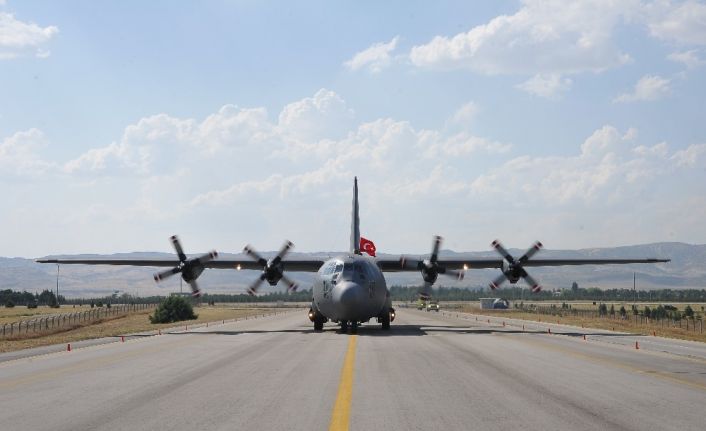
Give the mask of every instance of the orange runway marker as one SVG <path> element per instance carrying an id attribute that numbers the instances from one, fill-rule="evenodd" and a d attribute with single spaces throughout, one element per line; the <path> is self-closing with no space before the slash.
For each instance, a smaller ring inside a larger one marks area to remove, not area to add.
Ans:
<path id="1" fill-rule="evenodd" d="M 635 349 L 639 349 L 639 344 L 637 340 L 635 343 Z"/>
<path id="2" fill-rule="evenodd" d="M 67 351 L 69 351 L 70 353 L 71 349 L 71 345 L 69 342 L 67 345 Z"/>

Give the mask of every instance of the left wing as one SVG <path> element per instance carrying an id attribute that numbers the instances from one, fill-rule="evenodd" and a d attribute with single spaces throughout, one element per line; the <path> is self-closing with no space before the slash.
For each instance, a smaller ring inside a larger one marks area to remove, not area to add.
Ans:
<path id="1" fill-rule="evenodd" d="M 180 260 L 156 259 L 76 259 L 68 258 L 64 259 L 52 258 L 34 260 L 39 263 L 68 264 L 103 265 L 140 266 L 151 267 L 174 267 L 180 264 Z M 220 259 L 208 261 L 202 264 L 204 268 L 219 269 L 254 270 L 263 270 L 263 265 L 251 259 Z M 324 261 L 320 259 L 284 259 L 280 262 L 286 271 L 315 272 L 323 265 Z"/>

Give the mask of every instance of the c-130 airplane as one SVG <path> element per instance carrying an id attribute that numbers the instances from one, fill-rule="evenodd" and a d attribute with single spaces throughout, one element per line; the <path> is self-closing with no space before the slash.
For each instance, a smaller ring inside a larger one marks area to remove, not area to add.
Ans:
<path id="1" fill-rule="evenodd" d="M 502 258 L 460 259 L 445 259 L 438 256 L 442 238 L 435 235 L 431 253 L 428 258 L 412 258 L 404 255 L 398 258 L 376 258 L 373 243 L 365 239 L 361 244 L 357 176 L 354 181 L 350 243 L 350 248 L 348 252 L 326 260 L 316 259 L 284 259 L 294 244 L 287 240 L 274 258 L 266 260 L 249 244 L 243 250 L 250 259 L 217 259 L 217 251 L 212 251 L 199 257 L 187 258 L 177 237 L 172 235 L 171 240 L 179 260 L 150 259 L 37 259 L 41 263 L 172 267 L 154 275 L 156 282 L 175 274 L 181 274 L 182 279 L 190 285 L 193 297 L 201 297 L 201 292 L 196 281 L 205 268 L 247 270 L 261 270 L 261 275 L 247 288 L 248 294 L 255 295 L 262 283 L 266 281 L 273 287 L 281 281 L 285 283 L 289 291 L 297 290 L 297 284 L 284 274 L 285 270 L 299 272 L 318 272 L 312 291 L 312 301 L 308 316 L 313 323 L 315 331 L 321 331 L 327 321 L 338 323 L 343 332 L 357 330 L 358 324 L 377 319 L 383 330 L 389 330 L 395 314 L 383 272 L 420 271 L 424 282 L 418 294 L 424 299 L 431 297 L 431 289 L 439 274 L 462 279 L 467 269 L 498 268 L 502 273 L 488 285 L 494 290 L 505 281 L 515 284 L 522 277 L 535 294 L 541 290 L 539 283 L 526 272 L 525 267 L 576 265 L 595 265 L 669 262 L 669 259 L 530 259 L 543 247 L 539 241 L 517 260 L 496 240 L 491 244 Z"/>

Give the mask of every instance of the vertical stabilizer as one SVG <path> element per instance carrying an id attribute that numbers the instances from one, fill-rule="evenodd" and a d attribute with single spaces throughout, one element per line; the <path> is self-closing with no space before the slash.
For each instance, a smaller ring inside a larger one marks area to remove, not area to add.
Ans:
<path id="1" fill-rule="evenodd" d="M 354 177 L 354 189 L 352 206 L 351 237 L 350 252 L 356 254 L 361 254 L 360 249 L 360 238 L 359 213 L 358 194 L 357 177 Z"/>

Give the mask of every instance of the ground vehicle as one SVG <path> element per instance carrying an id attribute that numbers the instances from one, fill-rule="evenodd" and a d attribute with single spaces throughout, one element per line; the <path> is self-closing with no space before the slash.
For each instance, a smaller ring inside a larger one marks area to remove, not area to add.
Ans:
<path id="1" fill-rule="evenodd" d="M 439 310 L 439 304 L 436 302 L 429 302 L 426 307 L 426 311 L 434 311 L 438 312 Z"/>

